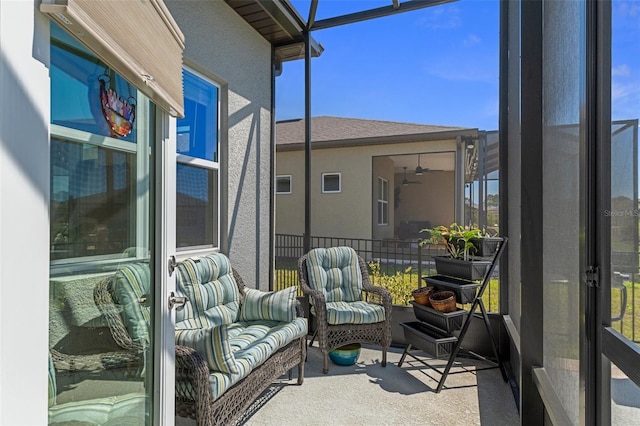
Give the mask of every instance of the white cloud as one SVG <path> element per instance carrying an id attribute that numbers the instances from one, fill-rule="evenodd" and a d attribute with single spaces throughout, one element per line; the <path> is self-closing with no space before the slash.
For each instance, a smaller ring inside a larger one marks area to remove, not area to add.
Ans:
<path id="1" fill-rule="evenodd" d="M 467 47 L 473 46 L 481 43 L 481 41 L 482 41 L 480 37 L 474 34 L 469 34 L 465 40 L 463 40 L 463 45 Z"/>
<path id="2" fill-rule="evenodd" d="M 430 29 L 451 29 L 460 27 L 462 23 L 462 20 L 460 16 L 460 9 L 454 6 L 438 6 L 440 7 L 429 8 L 428 13 L 421 17 L 417 22 L 418 25 Z"/>
<path id="3" fill-rule="evenodd" d="M 613 67 L 612 70 L 612 76 L 624 76 L 626 77 L 630 76 L 630 69 L 628 65 L 624 64 L 617 67 Z"/>
<path id="4" fill-rule="evenodd" d="M 621 2 L 619 3 L 618 10 L 622 15 L 626 16 L 635 17 L 640 15 L 640 3 L 636 0 L 631 0 L 633 1 Z"/>
<path id="5" fill-rule="evenodd" d="M 612 81 L 612 119 L 627 119 L 640 118 L 640 82 L 635 81 L 635 82 L 628 84 L 622 84 L 616 81 Z"/>

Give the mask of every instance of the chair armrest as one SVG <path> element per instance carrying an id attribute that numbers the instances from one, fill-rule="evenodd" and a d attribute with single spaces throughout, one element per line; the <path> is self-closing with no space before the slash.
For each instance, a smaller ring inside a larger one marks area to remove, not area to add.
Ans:
<path id="1" fill-rule="evenodd" d="M 369 276 L 368 267 L 366 263 L 362 257 L 358 256 L 358 260 L 363 282 L 363 291 L 369 293 L 375 294 L 379 299 L 385 310 L 385 316 L 388 322 L 391 317 L 392 303 L 392 299 L 389 291 L 384 288 L 379 286 L 375 286 L 372 284 Z"/>
<path id="2" fill-rule="evenodd" d="M 197 424 L 208 424 L 206 419 L 210 419 L 212 415 L 211 410 L 211 391 L 209 383 L 209 378 L 210 372 L 207 363 L 197 351 L 189 347 L 177 345 L 175 346 L 176 392 L 176 398 L 188 401 L 192 400 L 195 401 L 196 411 L 196 420 Z M 187 384 L 191 385 L 190 389 Z"/>

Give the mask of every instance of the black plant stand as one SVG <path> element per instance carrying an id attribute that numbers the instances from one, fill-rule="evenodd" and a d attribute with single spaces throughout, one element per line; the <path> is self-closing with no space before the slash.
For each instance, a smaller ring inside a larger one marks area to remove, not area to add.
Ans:
<path id="1" fill-rule="evenodd" d="M 507 244 L 509 238 L 503 237 L 501 244 L 492 258 L 491 262 L 471 303 L 471 307 L 468 312 L 466 318 L 462 324 L 460 333 L 456 338 L 447 327 L 443 327 L 442 322 L 432 320 L 427 317 L 421 317 L 419 322 L 409 323 L 403 323 L 408 344 L 404 351 L 398 364 L 400 368 L 408 355 L 442 375 L 437 387 L 436 394 L 441 391 L 457 356 L 462 352 L 476 358 L 489 363 L 491 367 L 475 369 L 478 371 L 493 368 L 499 368 L 505 382 L 508 380 L 504 365 L 499 355 L 498 347 L 488 315 L 482 299 L 483 294 L 489 283 L 495 267 Z M 462 344 L 464 338 L 474 317 L 483 320 L 489 337 L 495 361 L 474 352 L 463 349 Z M 437 358 L 449 358 L 445 370 L 441 371 L 427 362 L 411 353 L 413 348 L 433 354 Z M 447 289 L 459 287 L 464 293 L 466 286 L 471 285 L 470 281 L 462 282 L 457 279 L 444 276 L 438 276 L 438 280 L 446 283 Z M 479 307 L 480 313 L 475 313 Z"/>

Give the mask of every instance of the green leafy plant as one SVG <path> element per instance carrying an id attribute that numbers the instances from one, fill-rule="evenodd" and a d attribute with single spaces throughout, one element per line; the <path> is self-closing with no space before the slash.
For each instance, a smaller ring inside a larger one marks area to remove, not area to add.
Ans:
<path id="1" fill-rule="evenodd" d="M 468 228 L 453 222 L 449 227 L 443 225 L 433 228 L 424 228 L 420 232 L 428 233 L 429 237 L 422 239 L 419 243 L 421 246 L 427 244 L 445 244 L 450 256 L 454 258 L 458 258 L 468 260 L 469 256 L 475 251 L 475 247 L 471 240 L 474 238 L 482 238 L 485 234 L 479 228 Z"/>
<path id="2" fill-rule="evenodd" d="M 396 271 L 395 274 L 391 275 L 382 274 L 380 268 L 380 261 L 378 261 L 369 263 L 370 275 L 374 285 L 385 288 L 390 292 L 392 299 L 392 304 L 405 306 L 410 305 L 410 301 L 414 299 L 411 293 L 416 287 L 412 280 L 412 270 L 411 266 L 405 269 L 404 273 L 400 271 Z"/>

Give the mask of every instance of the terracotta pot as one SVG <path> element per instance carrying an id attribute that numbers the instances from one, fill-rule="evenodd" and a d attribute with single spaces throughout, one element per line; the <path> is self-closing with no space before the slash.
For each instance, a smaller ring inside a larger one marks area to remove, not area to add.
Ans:
<path id="1" fill-rule="evenodd" d="M 433 287 L 422 287 L 412 291 L 412 295 L 416 303 L 426 306 L 430 306 L 429 296 L 433 289 Z"/>
<path id="2" fill-rule="evenodd" d="M 442 291 L 432 292 L 429 297 L 432 308 L 438 311 L 445 313 L 452 312 L 456 310 L 456 300 L 455 293 L 451 291 L 446 290 Z"/>

